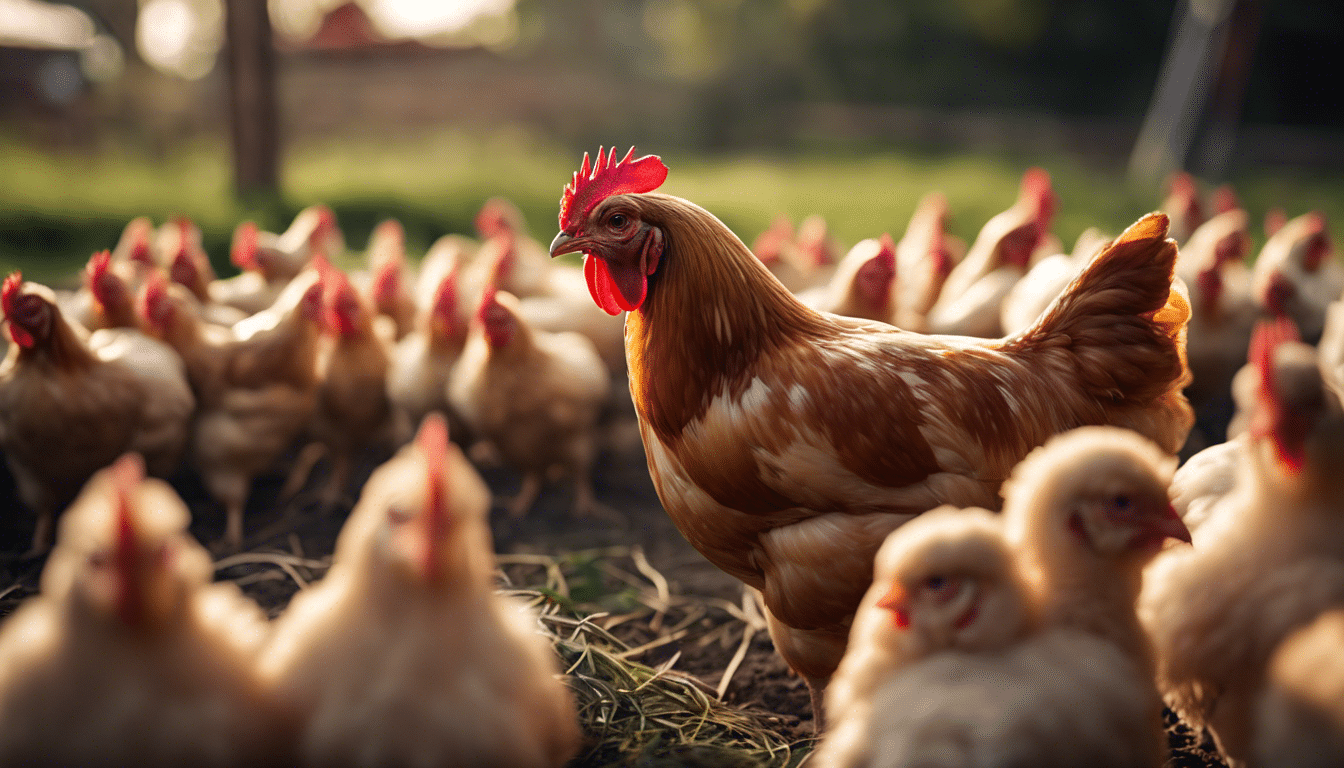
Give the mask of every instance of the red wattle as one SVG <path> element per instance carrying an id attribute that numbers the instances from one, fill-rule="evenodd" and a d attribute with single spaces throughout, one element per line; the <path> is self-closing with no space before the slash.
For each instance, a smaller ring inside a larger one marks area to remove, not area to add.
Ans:
<path id="1" fill-rule="evenodd" d="M 621 311 L 635 309 L 626 302 L 618 289 L 606 263 L 601 259 L 585 253 L 584 258 L 584 265 L 585 275 L 591 295 L 598 306 L 610 315 L 618 315 Z"/>
<path id="2" fill-rule="evenodd" d="M 25 349 L 32 348 L 35 344 L 35 338 L 25 329 L 16 325 L 11 321 L 7 326 L 8 332 L 11 339 L 14 343 Z"/>

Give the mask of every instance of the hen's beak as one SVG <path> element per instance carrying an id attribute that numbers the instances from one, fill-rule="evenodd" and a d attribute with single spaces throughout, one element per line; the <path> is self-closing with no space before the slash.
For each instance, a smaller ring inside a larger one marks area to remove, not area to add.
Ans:
<path id="1" fill-rule="evenodd" d="M 556 235 L 550 246 L 549 253 L 552 258 L 557 256 L 575 251 L 576 249 L 569 247 L 569 244 L 574 238 L 562 231 Z"/>

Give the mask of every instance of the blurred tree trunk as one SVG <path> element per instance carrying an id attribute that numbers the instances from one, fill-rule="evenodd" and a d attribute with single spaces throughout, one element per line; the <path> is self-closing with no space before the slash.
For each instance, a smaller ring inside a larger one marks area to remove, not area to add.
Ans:
<path id="1" fill-rule="evenodd" d="M 229 79 L 235 191 L 241 196 L 261 195 L 272 196 L 278 193 L 279 144 L 274 50 L 266 0 L 226 0 L 226 48 Z"/>

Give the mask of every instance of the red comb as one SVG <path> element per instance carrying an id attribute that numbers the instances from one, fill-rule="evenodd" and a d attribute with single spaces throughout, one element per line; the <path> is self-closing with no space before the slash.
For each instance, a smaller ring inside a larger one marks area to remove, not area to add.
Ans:
<path id="1" fill-rule="evenodd" d="M 2 289 L 0 289 L 0 304 L 6 317 L 12 316 L 16 309 L 15 302 L 20 294 L 23 281 L 21 271 L 14 271 L 5 278 Z"/>
<path id="2" fill-rule="evenodd" d="M 1043 234 L 1047 230 L 1057 207 L 1057 197 L 1053 192 L 1051 178 L 1048 172 L 1038 167 L 1031 167 L 1024 172 L 1020 186 L 1019 199 L 1030 200 L 1035 213 L 1035 218 Z"/>
<path id="3" fill-rule="evenodd" d="M 507 230 L 511 230 L 508 213 L 507 203 L 497 198 L 491 198 L 483 204 L 474 221 L 476 228 L 482 237 L 491 238 Z"/>
<path id="4" fill-rule="evenodd" d="M 372 280 L 372 293 L 376 302 L 383 303 L 393 301 L 396 297 L 400 287 L 401 269 L 401 263 L 399 259 L 393 258 L 385 261 L 375 270 Z"/>
<path id="5" fill-rule="evenodd" d="M 156 327 L 161 327 L 170 307 L 167 290 L 168 286 L 167 279 L 163 273 L 156 271 L 150 275 L 145 284 L 139 303 L 139 314 Z"/>
<path id="6" fill-rule="evenodd" d="M 435 411 L 423 419 L 415 441 L 424 456 L 427 471 L 426 478 L 426 494 L 423 513 L 425 539 L 422 566 L 424 577 L 431 581 L 439 577 L 441 541 L 447 521 L 447 506 L 443 487 L 447 456 L 448 430 L 445 418 Z"/>
<path id="7" fill-rule="evenodd" d="M 257 249 L 258 227 L 254 222 L 244 221 L 235 230 L 231 252 L 231 260 L 234 265 L 245 270 L 257 269 L 259 265 L 257 259 Z"/>
<path id="8" fill-rule="evenodd" d="M 1260 377 L 1260 401 L 1252 419 L 1251 434 L 1255 439 L 1272 438 L 1276 456 L 1294 474 L 1306 463 L 1301 441 L 1291 436 L 1294 431 L 1291 421 L 1294 415 L 1282 400 L 1282 394 L 1275 379 L 1273 365 L 1273 352 L 1283 343 L 1300 341 L 1300 335 L 1294 323 L 1285 316 L 1272 320 L 1261 320 L 1253 331 L 1249 354 L 1251 364 L 1255 365 Z"/>
<path id="9" fill-rule="evenodd" d="M 581 168 L 563 191 L 558 219 L 562 231 L 571 232 L 577 228 L 593 207 L 609 196 L 620 194 L 648 192 L 658 188 L 666 178 L 669 171 L 658 156 L 648 155 L 632 160 L 635 149 L 633 145 L 624 158 L 616 162 L 614 150 L 607 156 L 601 147 L 595 162 L 590 166 L 589 154 L 585 153 Z"/>
<path id="10" fill-rule="evenodd" d="M 1197 190 L 1193 176 L 1185 171 L 1175 171 L 1168 179 L 1167 185 L 1170 195 L 1187 198 L 1196 196 Z"/>
<path id="11" fill-rule="evenodd" d="M 483 288 L 481 300 L 477 307 L 476 316 L 478 321 L 485 323 L 487 314 L 490 307 L 496 303 L 496 299 L 497 289 L 492 281 Z"/>
<path id="12" fill-rule="evenodd" d="M 86 266 L 86 272 L 91 286 L 97 283 L 107 272 L 110 264 L 111 254 L 109 250 L 102 250 L 92 255 L 89 260 Z"/>
<path id="13" fill-rule="evenodd" d="M 317 223 L 309 237 L 309 247 L 316 247 L 322 245 L 322 241 L 336 230 L 336 222 L 334 212 L 325 205 L 318 205 L 316 209 L 318 218 Z"/>
<path id="14" fill-rule="evenodd" d="M 137 625 L 143 617 L 145 608 L 137 574 L 139 567 L 137 552 L 137 539 L 134 521 L 134 494 L 144 477 L 143 459 L 136 453 L 127 453 L 117 460 L 111 468 L 111 477 L 116 500 L 115 541 L 113 561 L 118 585 L 116 602 L 118 615 L 126 624 Z"/>
<path id="15" fill-rule="evenodd" d="M 1213 204 L 1215 211 L 1220 214 L 1241 208 L 1240 202 L 1236 194 L 1231 185 L 1225 184 L 1216 189 L 1213 196 Z"/>
<path id="16" fill-rule="evenodd" d="M 1273 374 L 1273 352 L 1283 343 L 1300 341 L 1301 337 L 1295 323 L 1289 318 L 1284 316 L 1271 320 L 1262 320 L 1255 326 L 1249 347 L 1248 362 L 1255 365 L 1261 379 L 1261 389 L 1265 398 L 1275 403 L 1279 403 L 1279 395 Z"/>

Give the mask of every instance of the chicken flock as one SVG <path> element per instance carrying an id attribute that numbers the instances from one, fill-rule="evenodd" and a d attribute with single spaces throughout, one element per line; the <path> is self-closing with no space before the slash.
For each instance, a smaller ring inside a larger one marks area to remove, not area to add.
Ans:
<path id="1" fill-rule="evenodd" d="M 1344 755 L 1344 273 L 1320 213 L 1266 215 L 1266 242 L 1252 264 L 1248 214 L 1227 188 L 1215 194 L 1209 217 L 1195 180 L 1175 176 L 1163 206 L 1115 236 L 1089 229 L 1068 254 L 1049 228 L 1058 200 L 1045 170 L 1027 170 L 1016 202 L 985 224 L 969 247 L 946 231 L 947 199 L 933 192 L 920 201 L 902 238 L 879 232 L 844 252 L 821 219 L 777 220 L 749 248 L 708 210 L 657 191 L 669 173 L 660 158 L 588 155 L 561 197 L 558 236 L 543 246 L 508 200 L 488 200 L 476 221 L 479 238 L 448 234 L 415 260 L 395 219 L 376 227 L 357 270 L 332 211 L 313 205 L 279 235 L 242 223 L 229 253 L 240 274 L 218 279 L 192 222 L 131 220 L 116 247 L 90 258 L 79 290 L 60 292 L 9 274 L 0 293 L 8 350 L 0 369 L 0 449 L 36 524 L 29 555 L 48 553 L 40 591 L 0 626 L 0 764 L 563 766 L 582 750 L 582 727 L 556 658 L 528 610 L 494 591 L 489 490 L 475 468 L 483 460 L 507 463 L 525 478 L 507 514 L 525 516 L 546 481 L 564 475 L 574 483 L 574 515 L 619 515 L 596 500 L 591 481 L 603 414 L 628 387 L 654 485 L 671 520 L 708 560 L 757 593 L 777 652 L 810 687 L 819 740 L 810 766 L 1160 766 L 1167 760 L 1162 704 L 1211 734 L 1229 765 L 1340 765 Z M 210 553 L 188 534 L 189 511 L 167 478 L 194 473 L 227 519 L 214 551 L 242 548 L 253 481 L 283 476 L 282 497 L 308 493 L 328 512 L 352 502 L 327 575 L 271 622 L 232 583 L 211 583 Z M 551 259 L 581 252 L 582 269 Z"/>

